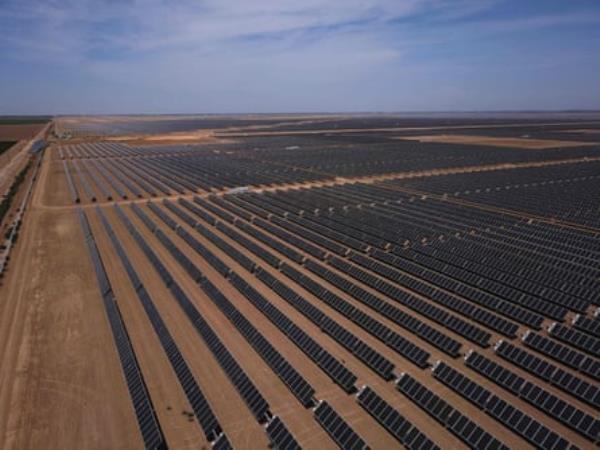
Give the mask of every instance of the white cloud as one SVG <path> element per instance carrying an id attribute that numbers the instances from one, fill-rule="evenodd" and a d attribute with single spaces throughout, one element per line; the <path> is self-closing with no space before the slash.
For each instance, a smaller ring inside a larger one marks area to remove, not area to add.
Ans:
<path id="1" fill-rule="evenodd" d="M 472 10 L 476 3 L 478 9 L 489 1 L 465 0 L 458 2 L 450 0 L 304 0 L 300 2 L 296 0 L 207 0 L 203 1 L 183 0 L 139 0 L 123 1 L 73 0 L 69 1 L 29 0 L 8 0 L 0 11 L 0 20 L 8 25 L 13 20 L 23 25 L 10 30 L 8 40 L 15 47 L 21 40 L 25 46 L 30 36 L 53 44 L 41 46 L 39 50 L 47 52 L 53 47 L 57 53 L 77 53 L 83 55 L 99 46 L 113 47 L 117 50 L 137 52 L 188 47 L 196 48 L 253 36 L 264 36 L 306 31 L 367 21 L 374 24 L 418 12 L 443 10 L 456 14 Z"/>
<path id="2" fill-rule="evenodd" d="M 91 112 L 118 112 L 144 111 L 249 111 L 330 109 L 369 109 L 369 105 L 381 105 L 387 109 L 412 108 L 434 95 L 452 102 L 471 88 L 460 80 L 450 81 L 447 74 L 462 75 L 485 67 L 470 67 L 471 61 L 456 57 L 446 49 L 461 51 L 465 44 L 482 42 L 491 36 L 547 27 L 600 22 L 597 15 L 574 11 L 567 14 L 532 14 L 504 20 L 483 19 L 478 16 L 506 0 L 63 0 L 0 0 L 0 58 L 57 72 L 54 82 L 60 91 L 69 80 L 78 85 L 60 95 L 53 91 L 51 102 L 59 98 L 62 105 L 88 104 Z"/>

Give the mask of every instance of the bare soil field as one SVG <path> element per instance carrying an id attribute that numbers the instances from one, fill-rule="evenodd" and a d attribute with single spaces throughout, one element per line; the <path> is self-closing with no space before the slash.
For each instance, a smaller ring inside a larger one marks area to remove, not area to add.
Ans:
<path id="1" fill-rule="evenodd" d="M 397 137 L 394 139 L 411 140 L 415 140 L 421 142 L 430 142 L 472 145 L 478 145 L 498 147 L 505 147 L 538 150 L 567 147 L 571 147 L 590 146 L 597 145 L 597 143 L 570 141 L 549 140 L 522 138 L 494 137 L 467 135 L 452 135 L 443 134 L 439 135 L 429 135 L 417 136 Z"/>
<path id="2" fill-rule="evenodd" d="M 139 448 L 141 441 L 114 346 L 77 219 L 75 212 L 38 211 L 31 211 L 21 233 L 19 244 L 11 256 L 12 262 L 0 288 L 1 345 L 2 367 L 0 371 L 0 447 L 7 449 L 50 448 L 111 448 L 120 449 Z"/>
<path id="3" fill-rule="evenodd" d="M 188 144 L 207 144 L 232 143 L 232 140 L 225 139 L 216 137 L 214 131 L 210 130 L 201 130 L 203 131 L 190 132 L 157 134 L 147 135 L 137 135 L 115 136 L 107 137 L 105 141 L 114 141 L 126 143 L 133 146 L 169 145 L 173 144 L 177 145 Z"/>
<path id="4" fill-rule="evenodd" d="M 25 140 L 33 138 L 39 131 L 43 129 L 46 124 L 44 123 L 37 123 L 35 124 L 29 124 L 7 125 L 0 124 L 0 140 Z"/>

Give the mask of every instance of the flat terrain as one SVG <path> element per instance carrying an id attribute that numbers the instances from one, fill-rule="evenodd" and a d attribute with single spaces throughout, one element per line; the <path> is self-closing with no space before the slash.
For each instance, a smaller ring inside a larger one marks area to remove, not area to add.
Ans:
<path id="1" fill-rule="evenodd" d="M 26 151 L 23 151 L 25 146 L 25 142 L 18 142 L 20 143 L 15 143 L 7 150 L 0 155 L 0 193 L 4 193 L 9 187 L 18 171 L 22 169 L 26 163 L 28 156 Z"/>
<path id="2" fill-rule="evenodd" d="M 504 147 L 528 149 L 539 149 L 558 148 L 573 147 L 597 144 L 590 142 L 566 141 L 522 138 L 495 137 L 468 135 L 436 135 L 426 136 L 413 136 L 400 139 L 416 140 L 420 142 L 433 142 L 446 143 L 479 145 L 499 147 Z"/>
<path id="3" fill-rule="evenodd" d="M 0 120 L 0 141 L 21 140 L 25 140 L 33 138 L 46 124 L 44 123 L 37 123 L 15 124 L 3 124 L 2 120 Z"/>
<path id="4" fill-rule="evenodd" d="M 30 185 L 30 180 L 33 175 L 27 168 L 37 163 L 39 156 L 31 154 L 30 150 L 34 144 L 35 139 L 42 139 L 49 127 L 48 123 L 34 124 L 35 128 L 35 133 L 26 139 L 15 142 L 0 142 L 0 146 L 5 151 L 0 151 L 0 195 L 4 198 L 9 195 L 12 189 L 13 197 L 10 206 L 4 215 L 0 215 L 0 241 L 3 241 L 2 237 L 6 234 L 8 227 L 12 224 L 12 220 L 15 213 L 25 195 L 26 187 Z M 24 178 L 19 185 L 16 181 L 20 175 Z M 2 123 L 0 119 L 0 128 Z"/>
<path id="5" fill-rule="evenodd" d="M 346 448 L 342 440 L 351 436 L 373 449 L 408 448 L 505 448 L 594 448 L 600 434 L 600 321 L 594 314 L 600 306 L 600 142 L 577 140 L 576 129 L 600 129 L 598 117 L 465 118 L 292 116 L 222 117 L 57 118 L 57 135 L 45 153 L 19 239 L 0 289 L 0 448 L 143 448 L 151 429 L 157 440 L 177 449 L 209 448 L 220 438 L 236 449 L 268 448 L 274 438 L 267 431 L 278 419 L 303 449 Z M 366 385 L 411 425 L 378 419 L 361 403 Z M 345 431 L 318 420 L 325 401 L 348 427 Z M 533 334 L 556 347 L 547 351 L 531 340 Z M 425 393 L 405 388 L 412 377 Z M 460 373 L 476 385 L 450 381 Z M 532 135 L 529 148 L 514 133 Z M 135 356 L 124 364 L 125 347 Z M 126 378 L 134 367 L 141 377 Z M 207 401 L 198 409 L 198 395 Z"/>

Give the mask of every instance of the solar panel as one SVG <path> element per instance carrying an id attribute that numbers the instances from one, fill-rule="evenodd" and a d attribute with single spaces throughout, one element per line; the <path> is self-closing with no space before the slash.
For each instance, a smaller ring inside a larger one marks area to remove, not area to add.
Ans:
<path id="1" fill-rule="evenodd" d="M 577 330 L 558 323 L 553 323 L 549 328 L 550 335 L 566 343 L 586 352 L 595 357 L 600 357 L 600 339 Z"/>
<path id="2" fill-rule="evenodd" d="M 487 377 L 503 388 L 524 399 L 553 418 L 565 424 L 583 436 L 593 441 L 598 439 L 600 431 L 600 420 L 596 419 L 575 406 L 568 403 L 530 381 L 526 380 L 486 357 L 476 352 L 471 352 L 465 360 L 466 365 Z"/>
<path id="3" fill-rule="evenodd" d="M 167 449 L 167 444 L 157 417 L 133 348 L 131 344 L 127 330 L 111 287 L 93 235 L 87 217 L 80 208 L 78 212 L 80 221 L 86 240 L 87 247 L 93 263 L 102 294 L 104 307 L 107 314 L 113 337 L 118 353 L 128 389 L 145 446 L 154 449 Z"/>
<path id="4" fill-rule="evenodd" d="M 523 337 L 523 343 L 527 346 L 559 362 L 582 372 L 592 377 L 597 380 L 600 380 L 600 360 L 595 359 L 569 347 L 539 334 L 528 331 Z"/>
<path id="5" fill-rule="evenodd" d="M 248 407 L 258 421 L 262 423 L 270 416 L 269 405 L 244 371 L 201 315 L 193 303 L 173 279 L 167 270 L 147 244 L 144 239 L 118 205 L 114 205 L 118 216 L 155 267 L 188 318 L 215 357 L 221 367 L 246 403 Z"/>
<path id="6" fill-rule="evenodd" d="M 321 401 L 314 410 L 315 419 L 338 445 L 341 449 L 348 450 L 365 450 L 369 448 L 365 442 L 343 419 L 326 401 Z"/>
<path id="7" fill-rule="evenodd" d="M 212 449 L 215 450 L 233 450 L 232 446 L 228 440 L 225 434 L 221 434 L 212 444 Z"/>
<path id="8" fill-rule="evenodd" d="M 301 446 L 297 442 L 293 436 L 286 427 L 279 417 L 274 416 L 267 425 L 266 428 L 267 434 L 274 448 L 278 450 L 300 450 Z"/>
<path id="9" fill-rule="evenodd" d="M 435 450 L 440 448 L 423 433 L 413 425 L 387 402 L 373 391 L 370 387 L 366 386 L 357 394 L 358 403 L 371 415 L 393 436 L 401 443 L 408 448 L 425 448 Z"/>
<path id="10" fill-rule="evenodd" d="M 436 420 L 443 425 L 452 431 L 459 439 L 467 444 L 472 448 L 479 448 L 484 449 L 490 447 L 508 450 L 506 445 L 479 426 L 473 421 L 452 406 L 413 377 L 405 373 L 400 375 L 396 384 L 398 390 L 404 394 Z"/>
<path id="11" fill-rule="evenodd" d="M 442 361 L 434 365 L 433 373 L 436 378 L 466 399 L 480 408 L 520 436 L 542 449 L 569 448 L 575 450 L 575 446 L 571 445 L 568 441 L 512 405 L 503 400 Z M 545 436 L 545 440 L 541 443 L 533 439 L 539 434 Z M 479 442 L 485 442 L 482 438 Z"/>
<path id="12" fill-rule="evenodd" d="M 501 341 L 495 346 L 495 351 L 499 356 L 528 371 L 543 380 L 551 383 L 573 396 L 600 409 L 600 388 L 573 374 L 551 363 L 505 341 Z"/>
<path id="13" fill-rule="evenodd" d="M 137 295 L 154 329 L 185 394 L 208 440 L 213 441 L 221 434 L 222 429 L 208 402 L 179 349 L 172 337 L 150 295 L 142 284 L 124 249 L 102 210 L 98 207 L 96 210 L 110 239 L 134 286 Z"/>

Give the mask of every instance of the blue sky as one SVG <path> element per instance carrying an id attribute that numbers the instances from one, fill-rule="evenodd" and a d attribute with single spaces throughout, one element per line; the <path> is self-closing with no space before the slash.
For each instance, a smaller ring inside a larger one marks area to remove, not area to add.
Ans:
<path id="1" fill-rule="evenodd" d="M 513 110 L 532 109 L 600 109 L 600 0 L 121 0 L 0 0 L 0 114 L 132 113 L 374 111 Z"/>

